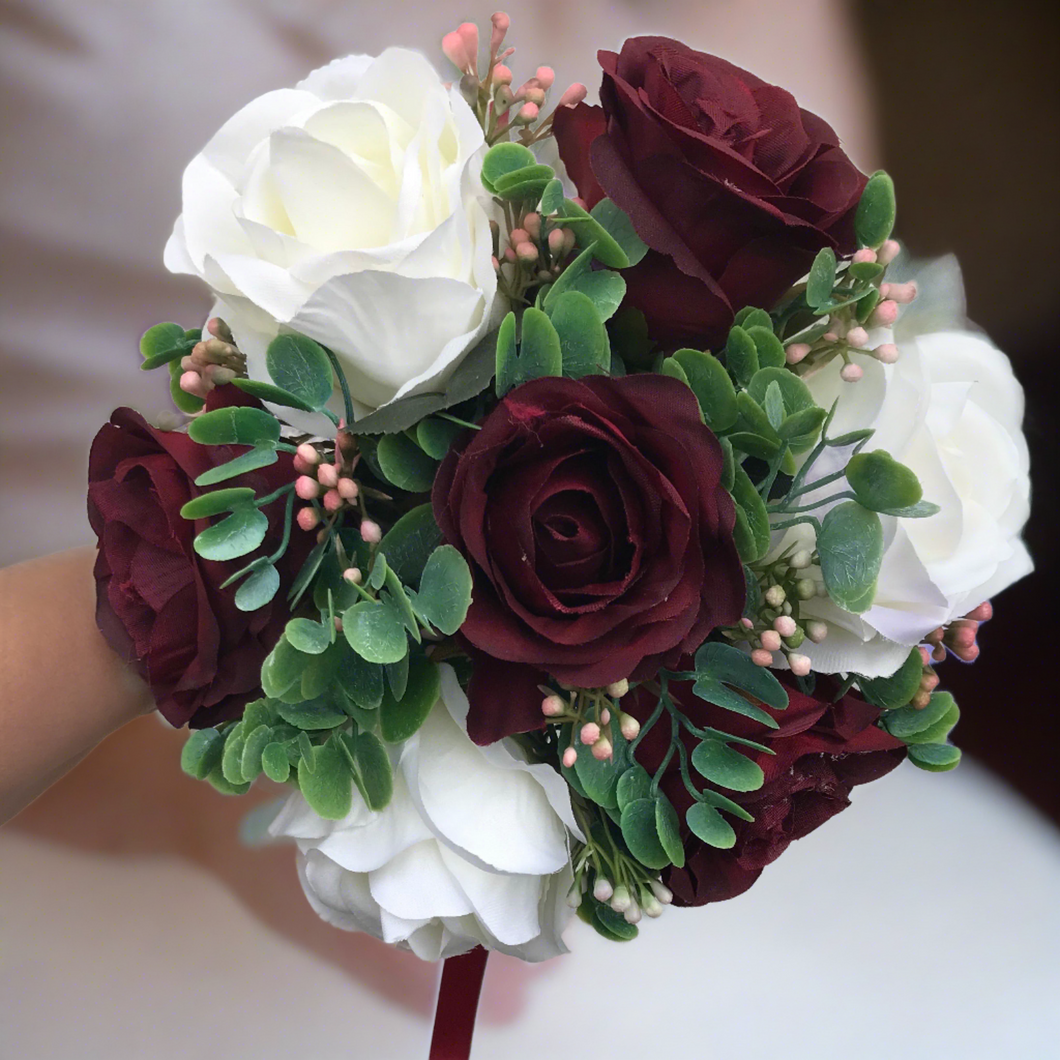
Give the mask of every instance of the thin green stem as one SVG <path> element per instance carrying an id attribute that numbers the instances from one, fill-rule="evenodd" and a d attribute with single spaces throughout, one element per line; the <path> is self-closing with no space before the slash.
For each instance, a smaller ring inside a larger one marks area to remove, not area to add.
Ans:
<path id="1" fill-rule="evenodd" d="M 293 489 L 288 494 L 284 518 L 284 528 L 282 540 L 276 552 L 269 557 L 269 562 L 275 564 L 284 554 L 289 544 L 292 526 L 293 505 L 295 496 Z"/>
<path id="2" fill-rule="evenodd" d="M 347 428 L 351 427 L 355 419 L 351 395 L 349 389 L 348 382 L 334 353 L 326 347 L 322 347 L 331 362 L 334 372 L 338 379 L 343 397 L 345 413 L 345 424 Z M 334 415 L 329 413 L 337 426 L 338 422 Z"/>
<path id="3" fill-rule="evenodd" d="M 849 499 L 857 499 L 856 494 L 849 489 L 806 505 L 791 507 L 781 507 L 771 510 L 770 514 L 797 514 L 815 510 L 826 504 Z"/>
<path id="4" fill-rule="evenodd" d="M 264 497 L 256 499 L 254 503 L 256 507 L 261 508 L 267 506 L 286 494 L 293 493 L 295 486 L 293 482 L 285 485 Z"/>

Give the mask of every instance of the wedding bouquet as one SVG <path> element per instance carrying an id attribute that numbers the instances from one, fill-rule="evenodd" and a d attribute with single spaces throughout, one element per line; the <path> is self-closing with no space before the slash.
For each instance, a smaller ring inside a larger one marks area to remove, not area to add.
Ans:
<path id="1" fill-rule="evenodd" d="M 573 911 L 610 940 L 632 940 L 642 916 L 740 895 L 787 846 L 848 806 L 851 790 L 908 760 L 927 771 L 953 769 L 958 708 L 934 671 L 950 655 L 971 663 L 992 596 L 1032 569 L 1020 536 L 1030 495 L 1020 388 L 1004 355 L 965 322 L 959 275 L 947 260 L 912 272 L 892 237 L 896 197 L 887 173 L 859 173 L 831 128 L 778 87 L 674 40 L 645 36 L 603 53 L 599 107 L 575 83 L 548 109 L 555 74 L 546 66 L 515 88 L 503 14 L 494 15 L 484 66 L 476 27 L 465 23 L 442 42 L 458 78 L 448 85 L 422 55 L 403 50 L 343 58 L 249 104 L 221 128 L 184 173 L 183 210 L 164 253 L 169 269 L 202 277 L 217 299 L 205 328 L 159 323 L 141 338 L 142 369 L 167 368 L 177 415 L 155 425 L 124 408 L 98 433 L 90 458 L 89 510 L 98 536 L 98 622 L 105 636 L 147 679 L 167 720 L 192 727 L 181 765 L 225 794 L 243 794 L 262 776 L 292 789 L 269 831 L 295 839 L 304 894 L 322 918 L 437 960 L 481 947 L 536 961 L 565 952 L 562 933 Z"/>

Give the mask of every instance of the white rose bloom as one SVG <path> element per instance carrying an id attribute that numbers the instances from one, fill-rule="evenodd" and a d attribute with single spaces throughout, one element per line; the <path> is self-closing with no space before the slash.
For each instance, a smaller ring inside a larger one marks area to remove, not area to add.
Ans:
<path id="1" fill-rule="evenodd" d="M 884 516 L 885 551 L 873 607 L 855 616 L 818 597 L 802 607 L 803 614 L 828 620 L 832 628 L 823 643 L 800 646 L 820 672 L 856 672 L 875 677 L 892 673 L 929 631 L 966 613 L 1032 571 L 1032 560 L 1019 536 L 1029 513 L 1029 457 L 1022 429 L 1024 397 L 1007 358 L 983 334 L 967 330 L 959 272 L 953 258 L 936 261 L 919 276 L 920 298 L 900 317 L 892 335 L 882 329 L 870 336 L 870 347 L 893 340 L 900 350 L 897 364 L 886 366 L 867 357 L 858 359 L 866 374 L 856 385 L 840 381 L 838 360 L 806 380 L 817 403 L 827 409 L 838 396 L 839 403 L 830 433 L 834 436 L 866 426 L 876 429 L 865 450 L 883 449 L 917 473 L 926 499 L 941 506 L 938 515 L 918 520 Z M 812 480 L 842 468 L 848 453 L 828 450 L 813 468 Z M 842 480 L 809 497 L 830 495 L 846 486 Z"/>
<path id="2" fill-rule="evenodd" d="M 293 794 L 270 827 L 271 835 L 296 838 L 299 849 L 299 875 L 309 902 L 322 918 L 342 929 L 363 931 L 430 961 L 456 955 L 480 945 L 535 962 L 567 952 L 560 935 L 571 914 L 566 898 L 572 882 L 567 830 L 580 838 L 565 781 L 547 764 L 528 764 L 515 741 L 505 740 L 484 748 L 473 744 L 466 734 L 467 700 L 450 666 L 442 666 L 442 696 L 420 730 L 396 751 L 393 800 L 382 812 L 372 812 L 354 789 L 354 807 L 343 821 L 327 821 L 313 812 L 300 794 Z"/>
<path id="3" fill-rule="evenodd" d="M 478 177 L 485 146 L 482 129 L 457 88 L 446 89 L 429 61 L 411 50 L 389 49 L 377 58 L 350 55 L 312 73 L 295 88 L 272 91 L 254 100 L 228 121 L 184 171 L 182 212 L 164 253 L 170 271 L 199 275 L 220 299 L 216 311 L 226 319 L 247 359 L 250 377 L 268 381 L 264 350 L 280 330 L 305 334 L 332 349 L 340 361 L 361 414 L 400 397 L 439 387 L 490 325 L 497 280 L 491 263 L 490 200 Z M 325 418 L 283 410 L 283 417 L 306 431 L 331 433 Z"/>

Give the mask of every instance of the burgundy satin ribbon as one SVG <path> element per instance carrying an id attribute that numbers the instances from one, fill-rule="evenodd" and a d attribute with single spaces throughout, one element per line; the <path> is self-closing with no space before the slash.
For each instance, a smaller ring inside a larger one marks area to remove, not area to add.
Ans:
<path id="1" fill-rule="evenodd" d="M 435 1017 L 429 1060 L 469 1060 L 478 1004 L 488 956 L 487 949 L 479 947 L 471 951 L 444 961 Z"/>

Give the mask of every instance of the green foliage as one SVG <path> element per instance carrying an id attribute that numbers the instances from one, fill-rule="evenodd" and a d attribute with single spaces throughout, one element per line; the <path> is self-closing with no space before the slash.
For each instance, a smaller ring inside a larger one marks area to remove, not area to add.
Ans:
<path id="1" fill-rule="evenodd" d="M 192 421 L 187 434 L 196 442 L 207 445 L 218 445 L 237 444 L 255 446 L 274 446 L 280 436 L 280 423 L 272 414 L 260 409 L 239 406 L 221 408 L 206 413 Z"/>
<path id="2" fill-rule="evenodd" d="M 760 368 L 783 368 L 786 362 L 786 356 L 783 345 L 774 333 L 771 326 L 755 324 L 746 326 L 745 330 L 747 334 L 755 344 L 757 358 Z"/>
<path id="3" fill-rule="evenodd" d="M 811 267 L 808 278 L 805 297 L 808 305 L 812 308 L 816 308 L 829 302 L 836 279 L 836 256 L 831 247 L 826 247 L 818 252 Z"/>
<path id="4" fill-rule="evenodd" d="M 837 505 L 828 512 L 822 522 L 816 545 L 825 586 L 831 599 L 840 607 L 852 613 L 861 613 L 872 605 L 883 554 L 883 531 L 879 516 L 855 501 L 848 501 Z"/>
<path id="5" fill-rule="evenodd" d="M 415 428 L 415 440 L 418 446 L 431 458 L 438 461 L 442 460 L 449 450 L 453 442 L 464 430 L 460 425 L 439 417 L 431 416 L 421 421 Z"/>
<path id="6" fill-rule="evenodd" d="M 618 778 L 615 790 L 615 795 L 617 808 L 620 812 L 633 801 L 650 797 L 651 778 L 645 769 L 637 763 L 633 763 Z"/>
<path id="7" fill-rule="evenodd" d="M 919 649 L 914 647 L 898 670 L 890 676 L 870 679 L 862 677 L 858 682 L 862 694 L 868 702 L 885 710 L 895 710 L 908 704 L 919 689 L 923 671 L 923 661 Z"/>
<path id="8" fill-rule="evenodd" d="M 543 191 L 539 209 L 543 215 L 548 216 L 556 213 L 562 208 L 564 200 L 564 193 L 562 181 L 556 177 L 548 183 Z"/>
<path id="9" fill-rule="evenodd" d="M 351 750 L 355 767 L 354 779 L 369 808 L 373 810 L 383 809 L 389 803 L 393 790 L 393 776 L 389 758 L 383 743 L 372 732 L 360 732 L 355 741 L 351 741 L 349 736 L 342 736 L 348 748 L 353 742 Z"/>
<path id="10" fill-rule="evenodd" d="M 402 432 L 384 435 L 379 441 L 376 453 L 380 468 L 387 479 L 400 489 L 413 493 L 427 492 L 431 487 L 438 463 Z"/>
<path id="11" fill-rule="evenodd" d="M 267 562 L 258 568 L 240 585 L 235 594 L 234 603 L 239 610 L 247 612 L 254 611 L 270 602 L 278 591 L 280 584 L 280 577 L 276 567 L 271 563 Z"/>
<path id="12" fill-rule="evenodd" d="M 354 651 L 345 651 L 340 654 L 339 663 L 336 672 L 336 680 L 343 693 L 359 707 L 365 710 L 374 710 L 380 706 L 384 693 L 384 669 L 382 665 L 370 663 Z"/>
<path id="13" fill-rule="evenodd" d="M 140 367 L 146 371 L 171 363 L 177 364 L 179 370 L 179 360 L 190 353 L 199 340 L 199 333 L 186 331 L 178 324 L 169 322 L 158 324 L 148 329 L 140 338 L 140 351 L 144 359 Z"/>
<path id="14" fill-rule="evenodd" d="M 931 695 L 928 705 L 920 711 L 908 706 L 887 712 L 883 717 L 882 725 L 892 735 L 908 744 L 932 744 L 944 741 L 959 720 L 959 709 L 952 695 L 947 692 L 936 692 Z"/>
<path id="15" fill-rule="evenodd" d="M 757 346 L 751 336 L 743 327 L 736 325 L 730 330 L 725 349 L 726 367 L 735 380 L 745 386 L 759 369 Z"/>
<path id="16" fill-rule="evenodd" d="M 289 643 L 298 651 L 312 655 L 318 655 L 325 651 L 332 643 L 332 630 L 327 629 L 320 623 L 307 618 L 297 617 L 289 620 L 285 629 L 285 635 Z"/>
<path id="17" fill-rule="evenodd" d="M 205 728 L 193 731 L 183 748 L 181 756 L 181 767 L 184 772 L 196 779 L 203 780 L 220 765 L 225 741 L 221 733 L 215 728 Z"/>
<path id="18" fill-rule="evenodd" d="M 635 800 L 629 803 L 621 813 L 620 824 L 623 839 L 634 858 L 644 866 L 651 869 L 661 869 L 670 864 L 670 859 L 660 840 L 656 824 L 656 800 L 650 797 Z"/>
<path id="19" fill-rule="evenodd" d="M 604 198 L 592 208 L 591 215 L 618 245 L 627 258 L 629 267 L 638 264 L 647 253 L 648 247 L 635 231 L 630 217 L 608 198 Z"/>
<path id="20" fill-rule="evenodd" d="M 625 296 L 626 283 L 622 276 L 611 270 L 592 270 L 594 246 L 590 245 L 579 254 L 550 286 L 544 296 L 541 306 L 546 313 L 551 313 L 554 304 L 562 295 L 571 291 L 579 291 L 591 300 L 601 321 L 605 322 L 613 316 Z"/>
<path id="21" fill-rule="evenodd" d="M 180 386 L 180 381 L 182 373 L 179 360 L 174 359 L 168 362 L 168 368 L 170 379 L 170 394 L 174 404 L 182 413 L 192 415 L 201 411 L 205 404 L 205 400 L 183 390 Z M 208 780 L 216 786 L 215 779 L 215 774 L 211 774 Z M 220 776 L 219 772 L 216 777 Z"/>
<path id="22" fill-rule="evenodd" d="M 523 314 L 518 346 L 516 342 L 516 321 L 514 313 L 508 313 L 498 330 L 496 353 L 496 394 L 502 398 L 509 390 L 530 380 L 548 376 L 561 376 L 563 371 L 563 354 L 559 335 L 546 313 L 533 307 L 528 307 Z"/>
<path id="23" fill-rule="evenodd" d="M 909 468 L 895 460 L 883 450 L 857 454 L 851 457 L 846 467 L 846 477 L 858 500 L 864 507 L 877 512 L 911 508 L 922 500 L 922 487 L 915 473 Z"/>
<path id="24" fill-rule="evenodd" d="M 345 754 L 340 748 L 337 737 L 333 737 L 326 742 L 313 748 L 311 760 L 303 758 L 298 767 L 298 781 L 299 787 L 308 804 L 320 817 L 330 820 L 342 819 L 349 813 L 352 806 L 352 773 Z"/>
<path id="25" fill-rule="evenodd" d="M 736 834 L 732 827 L 721 815 L 717 809 L 705 802 L 696 802 L 686 812 L 686 822 L 690 830 L 701 840 L 711 846 L 721 849 L 731 849 L 736 843 Z"/>
<path id="26" fill-rule="evenodd" d="M 431 554 L 443 539 L 434 517 L 432 504 L 426 503 L 411 510 L 399 518 L 385 535 L 377 548 L 387 556 L 387 562 L 405 585 L 418 586 L 424 568 Z"/>
<path id="27" fill-rule="evenodd" d="M 760 766 L 741 752 L 719 740 L 707 739 L 698 744 L 694 749 L 691 758 L 693 765 L 703 777 L 722 787 L 741 792 L 755 791 L 763 784 L 764 774 Z"/>
<path id="28" fill-rule="evenodd" d="M 381 736 L 389 743 L 402 742 L 410 737 L 419 729 L 438 700 L 441 691 L 440 672 L 437 665 L 425 656 L 416 654 L 409 660 L 407 685 L 402 696 L 398 697 L 388 686 L 385 690 L 379 712 Z"/>
<path id="29" fill-rule="evenodd" d="M 382 664 L 394 663 L 402 659 L 408 650 L 407 632 L 400 610 L 387 596 L 374 601 L 361 601 L 345 611 L 342 617 L 344 634 L 351 647 L 367 662 Z"/>
<path id="30" fill-rule="evenodd" d="M 765 555 L 770 545 L 770 531 L 768 513 L 764 502 L 743 468 L 736 465 L 733 472 L 733 485 L 731 490 L 737 509 L 734 539 L 741 556 L 745 563 L 753 562 Z"/>
<path id="31" fill-rule="evenodd" d="M 414 604 L 415 611 L 423 620 L 445 635 L 452 635 L 458 631 L 464 620 L 471 602 L 472 578 L 467 562 L 455 547 L 448 545 L 441 545 L 433 551 L 425 565 Z"/>
<path id="32" fill-rule="evenodd" d="M 556 224 L 570 227 L 575 233 L 579 247 L 587 247 L 593 244 L 593 255 L 599 262 L 610 268 L 623 269 L 629 267 L 631 263 L 630 257 L 620 243 L 597 218 L 572 201 L 566 198 L 562 208 L 562 216 L 556 218 Z M 636 238 L 630 225 L 627 231 L 620 227 L 618 234 L 624 239 L 630 234 Z"/>
<path id="33" fill-rule="evenodd" d="M 718 642 L 707 642 L 697 652 L 695 658 L 696 676 L 693 691 L 698 697 L 723 708 L 754 719 L 771 728 L 779 728 L 778 724 L 771 716 L 740 693 L 745 692 L 773 709 L 785 709 L 788 704 L 787 692 L 769 669 L 756 666 L 747 655 L 736 647 Z"/>
<path id="34" fill-rule="evenodd" d="M 205 529 L 196 536 L 193 543 L 197 553 L 207 560 L 222 561 L 237 558 L 259 547 L 265 538 L 269 524 L 268 518 L 256 508 L 245 508 L 237 511 L 218 523 Z"/>
<path id="35" fill-rule="evenodd" d="M 274 448 L 270 445 L 262 447 L 255 448 L 225 463 L 209 469 L 198 476 L 195 480 L 195 484 L 200 487 L 213 485 L 245 473 L 269 466 L 277 462 L 278 456 Z"/>
<path id="36" fill-rule="evenodd" d="M 277 701 L 275 705 L 277 712 L 282 720 L 296 729 L 311 732 L 333 729 L 344 724 L 348 719 L 348 715 L 337 706 L 333 697 L 326 694 L 314 699 L 302 700 L 300 696 L 296 702 L 288 703 Z"/>
<path id="37" fill-rule="evenodd" d="M 862 194 L 855 215 L 855 233 L 860 246 L 877 248 L 890 237 L 894 225 L 896 213 L 895 193 L 893 181 L 885 171 L 879 170 L 871 175 Z"/>
<path id="38" fill-rule="evenodd" d="M 913 764 L 924 770 L 934 772 L 942 772 L 949 771 L 957 767 L 961 758 L 961 751 L 955 746 L 948 744 L 933 743 L 911 745 L 908 749 L 908 757 Z"/>
<path id="39" fill-rule="evenodd" d="M 611 352 L 607 331 L 591 298 L 580 290 L 568 289 L 553 300 L 548 311 L 551 322 L 559 337 L 563 375 L 572 378 L 581 378 L 587 375 L 608 374 L 611 366 Z"/>
<path id="40" fill-rule="evenodd" d="M 684 372 L 686 381 L 697 397 L 705 422 L 716 434 L 727 430 L 735 424 L 737 417 L 736 392 L 728 372 L 718 359 L 709 353 L 688 349 L 681 349 L 672 354 L 672 359 L 678 363 Z"/>
<path id="41" fill-rule="evenodd" d="M 680 820 L 672 804 L 666 796 L 659 794 L 655 799 L 655 829 L 660 844 L 669 862 L 679 869 L 685 865 L 684 847 L 680 834 Z"/>
<path id="42" fill-rule="evenodd" d="M 280 387 L 262 381 L 242 378 L 235 378 L 230 382 L 239 389 L 263 401 L 308 412 L 314 411 L 314 406 L 307 401 Z"/>
<path id="43" fill-rule="evenodd" d="M 520 144 L 512 142 L 502 142 L 491 147 L 482 160 L 481 179 L 485 188 L 495 195 L 498 191 L 497 182 L 507 175 L 537 164 L 537 160 L 532 151 Z"/>
<path id="44" fill-rule="evenodd" d="M 209 517 L 225 512 L 252 507 L 256 495 L 252 489 L 244 487 L 237 487 L 213 491 L 194 498 L 183 505 L 180 511 L 181 518 L 192 520 Z"/>
<path id="45" fill-rule="evenodd" d="M 271 780 L 278 783 L 282 783 L 288 780 L 291 765 L 287 750 L 283 743 L 274 741 L 267 744 L 262 753 L 262 769 L 266 776 Z"/>
<path id="46" fill-rule="evenodd" d="M 311 408 L 317 410 L 322 409 L 333 394 L 335 381 L 331 362 L 322 346 L 306 336 L 294 334 L 281 334 L 271 341 L 266 352 L 266 366 L 269 374 L 276 386 Z"/>

